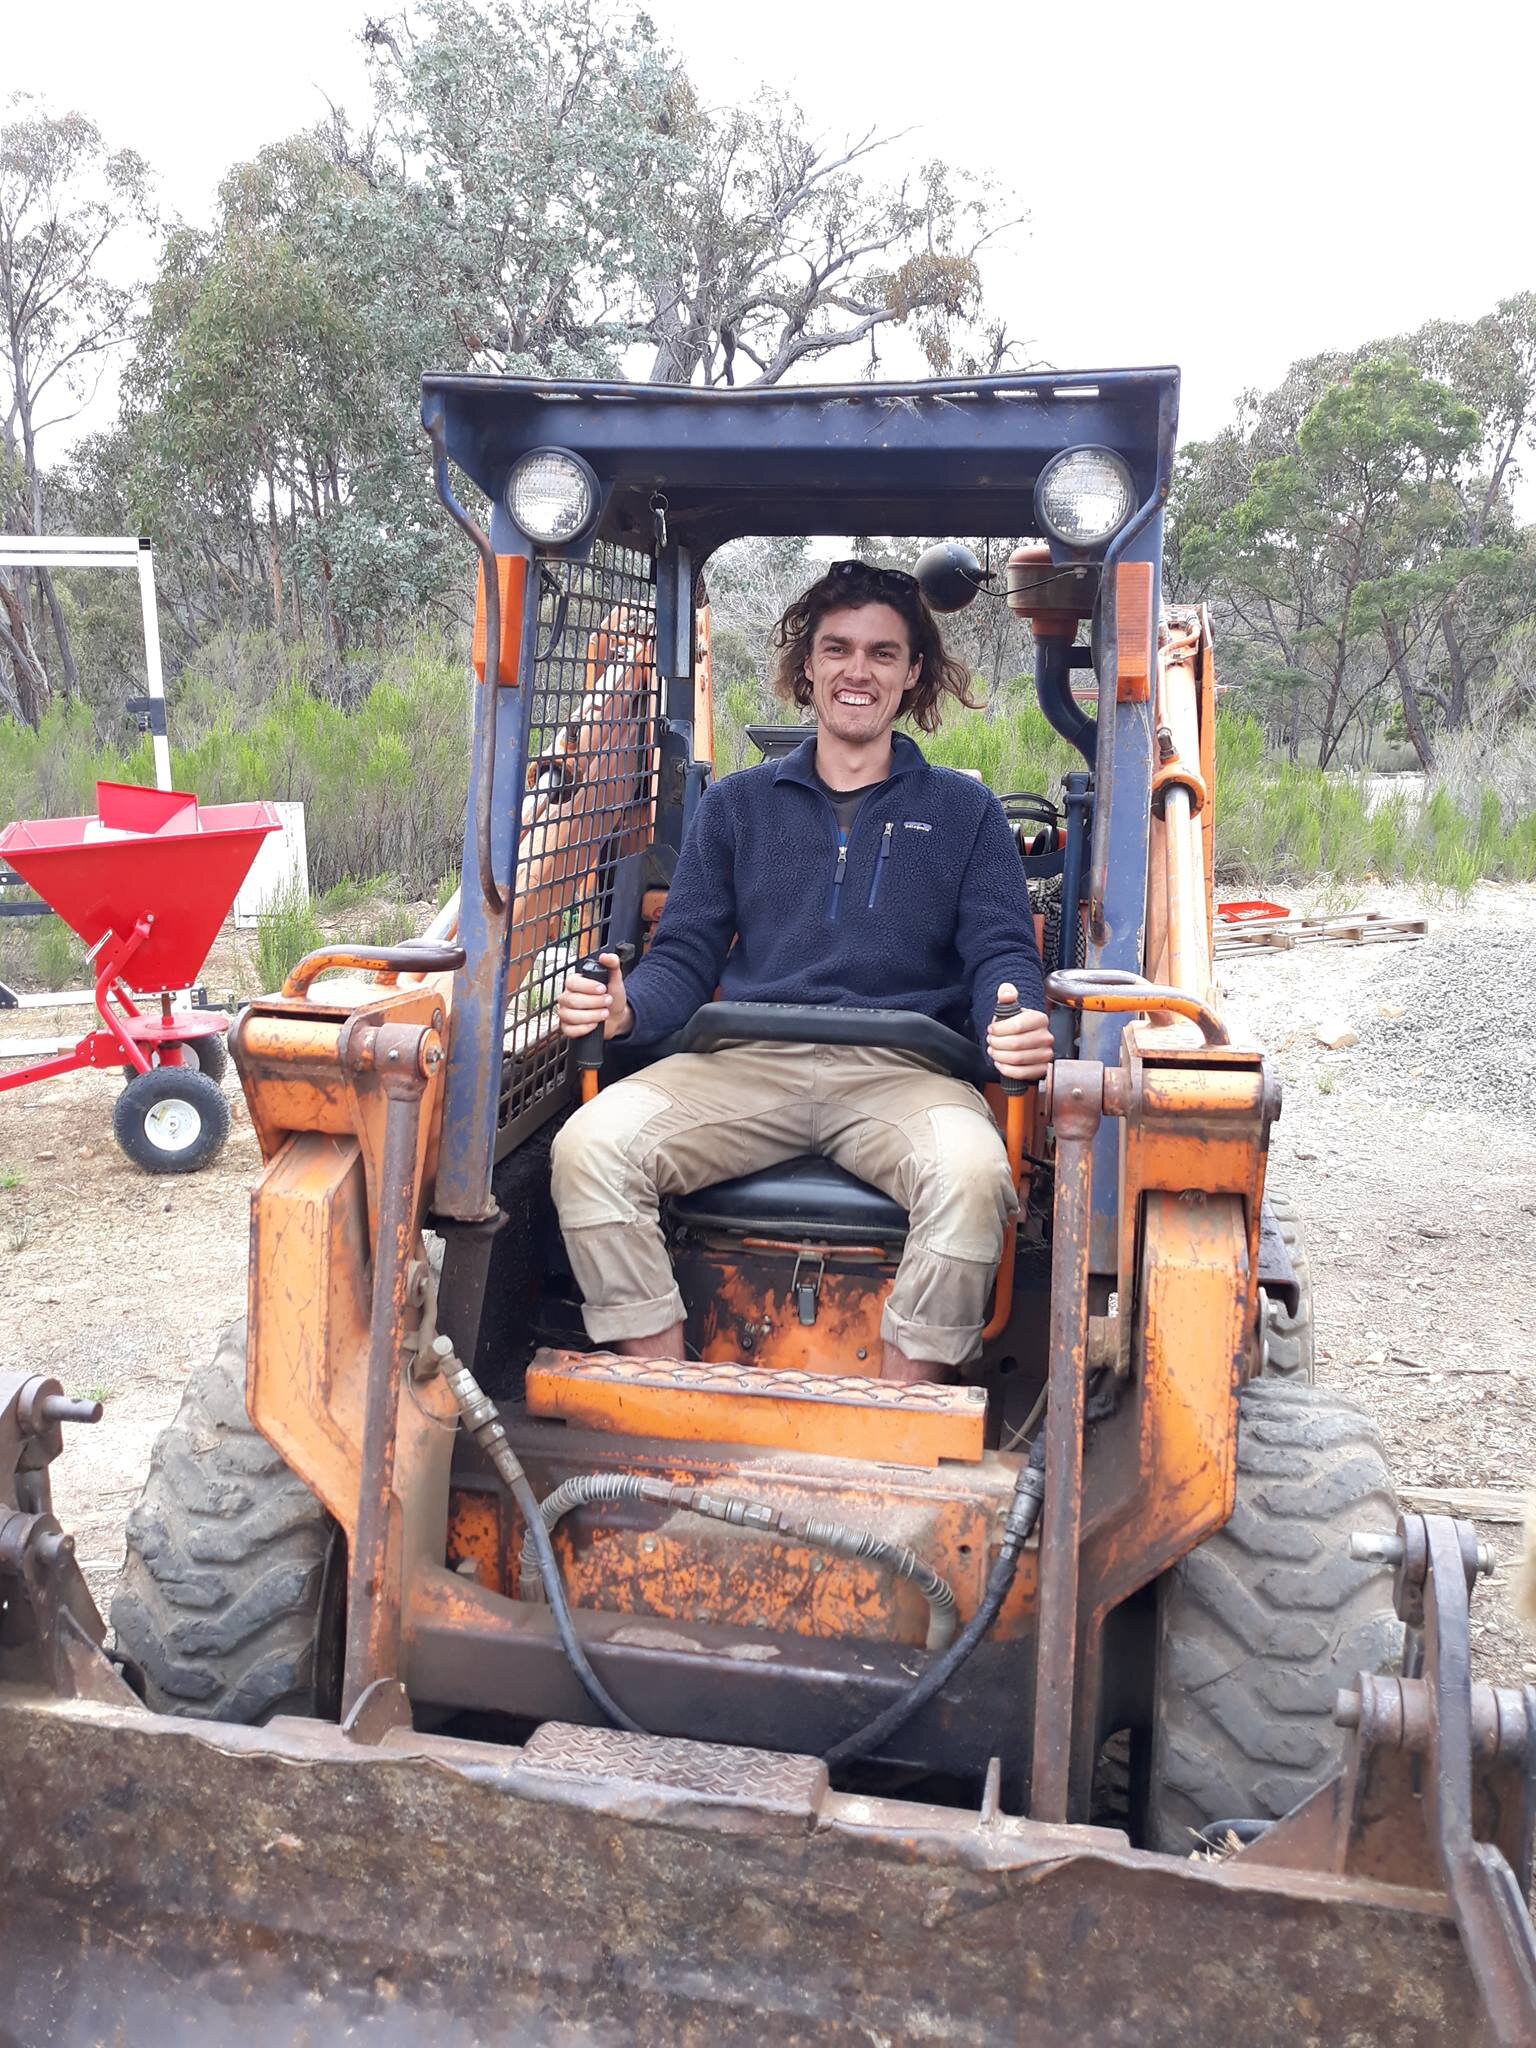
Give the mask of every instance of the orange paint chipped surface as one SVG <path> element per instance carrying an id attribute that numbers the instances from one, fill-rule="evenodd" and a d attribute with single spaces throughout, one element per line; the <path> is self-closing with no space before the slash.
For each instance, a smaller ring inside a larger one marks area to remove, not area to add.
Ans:
<path id="1" fill-rule="evenodd" d="M 724 1364 L 633 1360 L 613 1355 L 538 1351 L 527 1375 L 528 1411 L 534 1416 L 555 1417 L 612 1433 L 669 1440 L 767 1446 L 827 1456 L 923 1467 L 948 1459 L 974 1463 L 982 1458 L 986 1403 L 982 1389 L 932 1384 L 904 1386 L 891 1382 Z"/>

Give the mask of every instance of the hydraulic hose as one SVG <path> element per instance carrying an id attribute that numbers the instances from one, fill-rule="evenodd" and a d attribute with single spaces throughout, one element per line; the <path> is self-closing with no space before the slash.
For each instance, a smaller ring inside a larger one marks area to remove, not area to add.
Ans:
<path id="1" fill-rule="evenodd" d="M 848 1762 L 878 1746 L 935 1697 L 964 1664 L 994 1623 L 1015 1578 L 1019 1558 L 1038 1519 L 1044 1495 L 1045 1436 L 1043 1430 L 1033 1442 L 1028 1460 L 1021 1466 L 1005 1521 L 1001 1548 L 990 1572 L 983 1597 L 971 1619 L 949 1647 L 897 1701 L 825 1752 L 824 1761 L 830 1769 Z"/>
<path id="2" fill-rule="evenodd" d="M 552 1531 L 565 1514 L 580 1506 L 601 1501 L 646 1500 L 772 1536 L 778 1536 L 851 1559 L 871 1561 L 915 1586 L 929 1604 L 928 1650 L 941 1652 L 952 1640 L 959 1620 L 951 1585 L 910 1548 L 840 1522 L 798 1516 L 761 1503 L 630 1473 L 575 1474 L 551 1492 L 540 1506 L 545 1532 Z M 520 1562 L 519 1587 L 522 1597 L 529 1598 L 543 1578 L 536 1556 L 531 1554 L 532 1531 L 530 1527 Z"/>
<path id="3" fill-rule="evenodd" d="M 944 1588 L 953 1615 L 953 1591 L 910 1551 L 840 1525 L 798 1520 L 765 1507 L 626 1474 L 581 1475 L 556 1489 L 542 1507 L 505 1435 L 496 1410 L 468 1368 L 439 1337 L 439 1364 L 471 1436 L 488 1456 L 519 1507 L 563 1651 L 589 1697 L 611 1723 L 631 1733 L 648 1733 L 613 1699 L 589 1663 L 576 1632 L 550 1538 L 545 1512 L 553 1510 L 553 1520 L 585 1499 L 652 1498 L 747 1526 L 769 1526 L 830 1549 L 829 1535 L 835 1535 L 842 1554 L 875 1557 L 890 1564 L 904 1552 L 919 1570 L 902 1573 L 927 1594 L 923 1574 Z M 1013 1583 L 1019 1559 L 1037 1522 L 1043 1500 L 1044 1431 L 1040 1432 L 1020 1470 L 1005 1520 L 1002 1541 L 980 1603 L 967 1625 L 900 1699 L 826 1752 L 824 1760 L 830 1769 L 868 1752 L 892 1734 L 941 1691 L 991 1629 Z M 930 1594 L 930 1639 L 941 1603 Z"/>
<path id="4" fill-rule="evenodd" d="M 486 1396 L 468 1367 L 448 1349 L 434 1350 L 469 1433 L 491 1461 L 523 1515 L 561 1647 L 588 1696 L 611 1724 L 632 1733 L 649 1733 L 613 1699 L 590 1664 L 575 1629 L 557 1563 L 538 1500 L 522 1466 L 508 1442 L 494 1404 Z M 447 1346 L 447 1340 L 439 1337 L 437 1345 Z"/>

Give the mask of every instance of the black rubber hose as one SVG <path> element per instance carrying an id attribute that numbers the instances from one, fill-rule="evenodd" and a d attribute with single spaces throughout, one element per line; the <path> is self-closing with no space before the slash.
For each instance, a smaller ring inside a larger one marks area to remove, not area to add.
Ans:
<path id="1" fill-rule="evenodd" d="M 947 1647 L 958 1624 L 953 1592 L 948 1582 L 910 1548 L 861 1529 L 818 1517 L 804 1517 L 738 1496 L 722 1496 L 697 1488 L 631 1473 L 574 1474 L 554 1489 L 540 1505 L 545 1528 L 552 1533 L 564 1515 L 585 1504 L 641 1499 L 747 1529 L 758 1534 L 807 1544 L 846 1558 L 871 1561 L 918 1588 L 930 1608 L 928 1646 L 936 1652 Z M 519 1565 L 519 1596 L 530 1598 L 540 1580 L 526 1538 Z"/>
<path id="2" fill-rule="evenodd" d="M 561 1646 L 584 1690 L 608 1721 L 629 1733 L 650 1733 L 612 1698 L 588 1660 L 574 1626 L 559 1569 L 536 1495 L 506 1437 L 495 1407 L 482 1390 L 469 1368 L 450 1351 L 437 1353 L 443 1375 L 457 1403 L 467 1429 L 491 1461 L 515 1499 L 534 1549 L 546 1598 Z"/>
<path id="3" fill-rule="evenodd" d="M 1038 1519 L 1044 1495 L 1043 1475 L 1045 1438 L 1043 1429 L 1033 1442 L 1028 1460 L 1021 1466 L 1005 1522 L 1002 1543 L 977 1610 L 949 1647 L 896 1702 L 828 1750 L 823 1759 L 829 1769 L 864 1755 L 881 1744 L 940 1692 L 967 1660 L 994 1623 L 1016 1575 L 1018 1561 Z"/>

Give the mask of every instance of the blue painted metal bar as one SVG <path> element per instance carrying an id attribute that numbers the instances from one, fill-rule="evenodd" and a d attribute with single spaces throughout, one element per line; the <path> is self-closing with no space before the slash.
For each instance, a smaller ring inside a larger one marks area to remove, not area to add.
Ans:
<path id="1" fill-rule="evenodd" d="M 507 1002 L 508 946 L 521 801 L 526 775 L 533 690 L 529 687 L 537 629 L 536 584 L 530 573 L 515 686 L 503 682 L 494 756 L 474 759 L 464 838 L 459 938 L 467 957 L 456 982 L 434 1207 L 438 1215 L 466 1222 L 482 1220 L 492 1212 L 491 1180 L 502 1075 L 504 1021 Z M 477 870 L 477 796 L 482 776 L 490 778 L 491 861 L 502 899 L 500 911 L 494 911 L 473 879 Z M 490 540 L 497 555 L 528 554 L 527 543 L 498 506 L 493 512 Z"/>
<path id="2" fill-rule="evenodd" d="M 1143 971 L 1152 784 L 1155 762 L 1155 702 L 1118 702 L 1120 642 L 1115 570 L 1122 561 L 1151 563 L 1153 600 L 1148 617 L 1147 675 L 1155 682 L 1162 585 L 1163 508 L 1170 488 L 1177 421 L 1177 386 L 1161 395 L 1158 426 L 1159 465 L 1156 489 L 1107 550 L 1101 579 L 1102 629 L 1093 849 L 1089 886 L 1087 965 Z M 1118 1263 L 1119 1121 L 1105 1118 L 1094 1143 L 1090 1265 L 1096 1273 L 1115 1273 Z M 1125 1019 L 1107 1014 L 1084 1014 L 1080 1039 L 1083 1058 L 1117 1066 Z"/>

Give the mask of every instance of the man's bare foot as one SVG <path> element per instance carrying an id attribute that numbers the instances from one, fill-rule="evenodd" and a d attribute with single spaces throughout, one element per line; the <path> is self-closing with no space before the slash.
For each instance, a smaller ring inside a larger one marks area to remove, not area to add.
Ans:
<path id="1" fill-rule="evenodd" d="M 684 1324 L 679 1322 L 654 1335 L 620 1340 L 611 1347 L 618 1355 L 647 1360 L 682 1360 L 684 1356 Z"/>
<path id="2" fill-rule="evenodd" d="M 936 1362 L 910 1359 L 889 1341 L 883 1341 L 880 1378 L 904 1384 L 933 1383 L 945 1383 L 951 1376 L 949 1368 Z"/>

